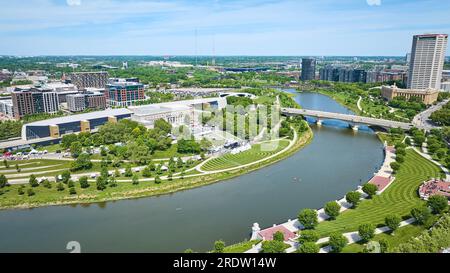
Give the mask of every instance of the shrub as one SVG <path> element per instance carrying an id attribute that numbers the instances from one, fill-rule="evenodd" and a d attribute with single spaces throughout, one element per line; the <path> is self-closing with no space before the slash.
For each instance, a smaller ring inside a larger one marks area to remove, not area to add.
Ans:
<path id="1" fill-rule="evenodd" d="M 27 195 L 30 196 L 34 196 L 35 194 L 34 190 L 30 188 L 27 190 Z"/>
<path id="2" fill-rule="evenodd" d="M 70 187 L 69 189 L 69 193 L 70 195 L 74 195 L 77 194 L 77 193 L 74 187 Z"/>
<path id="3" fill-rule="evenodd" d="M 58 183 L 56 189 L 57 187 L 57 191 L 64 191 L 65 187 L 64 187 L 63 183 L 60 182 Z"/>
<path id="4" fill-rule="evenodd" d="M 18 188 L 18 193 L 19 195 L 23 195 L 25 193 L 24 190 L 24 186 L 23 185 Z"/>

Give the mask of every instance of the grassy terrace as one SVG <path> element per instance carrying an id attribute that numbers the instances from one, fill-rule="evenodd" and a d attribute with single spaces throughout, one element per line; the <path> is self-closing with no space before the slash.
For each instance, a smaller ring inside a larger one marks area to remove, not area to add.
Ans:
<path id="1" fill-rule="evenodd" d="M 377 225 L 383 225 L 385 216 L 392 214 L 397 214 L 403 217 L 408 217 L 411 209 L 423 202 L 417 194 L 417 190 L 423 181 L 431 177 L 439 177 L 441 172 L 438 167 L 412 150 L 407 150 L 407 155 L 403 164 L 396 177 L 396 179 L 390 187 L 380 195 L 376 196 L 371 200 L 364 201 L 355 209 L 348 210 L 340 215 L 333 221 L 327 221 L 320 223 L 316 229 L 323 238 L 333 232 L 349 232 L 357 230 L 360 224 L 369 223 Z"/>
<path id="2" fill-rule="evenodd" d="M 13 185 L 3 188 L 0 197 L 0 209 L 11 208 L 26 208 L 53 205 L 73 204 L 99 202 L 152 196 L 166 194 L 201 186 L 228 179 L 245 174 L 284 159 L 309 143 L 312 138 L 312 131 L 310 130 L 299 136 L 298 141 L 287 151 L 270 159 L 252 165 L 245 168 L 240 168 L 230 171 L 222 172 L 200 176 L 180 178 L 174 177 L 173 181 L 164 180 L 161 184 L 157 184 L 153 181 L 140 181 L 139 185 L 134 185 L 130 182 L 122 183 L 118 183 L 117 187 L 108 187 L 103 191 L 96 190 L 96 182 L 90 182 L 90 187 L 82 189 L 77 181 L 75 184 L 76 194 L 70 195 L 66 184 L 64 191 L 57 191 L 55 183 L 51 183 L 52 188 L 48 189 L 42 186 L 33 188 L 35 196 L 21 195 L 18 194 L 19 185 Z M 31 187 L 26 183 L 25 192 Z M 185 174 L 197 174 L 196 170 Z M 126 178 L 121 177 L 116 180 L 120 181 Z M 94 172 L 91 169 L 88 173 Z M 47 178 L 51 175 L 45 175 Z"/>
<path id="3" fill-rule="evenodd" d="M 388 243 L 390 248 L 396 247 L 399 245 L 408 241 L 412 238 L 418 236 L 421 232 L 425 230 L 425 226 L 415 225 L 410 225 L 399 228 L 394 234 L 386 233 L 378 234 L 371 240 L 375 241 L 379 241 L 384 238 Z M 363 252 L 366 243 L 360 242 L 356 243 L 347 246 L 341 251 L 344 253 L 358 253 Z"/>
<path id="4" fill-rule="evenodd" d="M 31 174 L 35 174 L 37 178 L 42 177 L 53 177 L 60 174 L 65 170 L 69 170 L 73 161 L 61 160 L 37 159 L 31 159 L 33 160 L 12 161 L 8 161 L 9 165 L 9 168 L 5 168 L 4 164 L 0 168 L 0 173 L 6 176 L 7 178 L 12 180 L 28 178 Z M 96 162 L 93 162 L 93 167 L 89 172 L 96 172 L 100 171 L 100 163 Z M 20 169 L 20 172 L 17 171 L 15 165 L 18 164 Z M 84 172 L 86 171 L 79 171 L 77 172 L 72 172 L 75 174 Z"/>
<path id="5" fill-rule="evenodd" d="M 202 170 L 207 171 L 212 171 L 231 168 L 236 167 L 254 162 L 275 154 L 280 151 L 286 148 L 289 144 L 289 140 L 281 140 L 277 146 L 273 151 L 262 151 L 261 144 L 257 144 L 253 146 L 250 150 L 234 155 L 230 154 L 217 158 L 213 159 L 209 161 L 203 166 L 202 165 Z"/>

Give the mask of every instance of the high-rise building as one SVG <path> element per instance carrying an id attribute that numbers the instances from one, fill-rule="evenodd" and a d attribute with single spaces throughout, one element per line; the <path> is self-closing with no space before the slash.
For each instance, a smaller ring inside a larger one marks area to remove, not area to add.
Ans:
<path id="1" fill-rule="evenodd" d="M 304 81 L 314 80 L 315 79 L 316 65 L 316 60 L 312 58 L 303 58 L 302 61 L 302 67 L 301 80 Z"/>
<path id="2" fill-rule="evenodd" d="M 327 66 L 324 68 L 320 69 L 320 80 L 328 81 L 341 82 L 367 82 L 367 73 L 365 70 L 342 67 Z"/>
<path id="3" fill-rule="evenodd" d="M 448 39 L 448 34 L 425 34 L 423 35 L 415 35 L 413 39 L 410 66 L 408 81 L 407 86 L 411 89 L 440 89 L 441 80 Z"/>
<path id="4" fill-rule="evenodd" d="M 69 95 L 66 97 L 67 101 L 67 106 L 70 112 L 78 112 L 82 111 L 86 109 L 86 102 L 85 95 L 83 94 L 76 94 L 72 95 Z"/>
<path id="5" fill-rule="evenodd" d="M 78 73 L 74 73 L 70 74 L 71 83 L 75 85 L 78 89 L 79 90 L 85 89 L 90 87 L 95 88 L 105 88 L 108 82 L 108 72 L 80 72 Z"/>
<path id="6" fill-rule="evenodd" d="M 97 109 L 105 109 L 106 107 L 106 98 L 104 93 L 94 92 L 86 92 L 84 93 L 76 94 L 67 96 L 67 104 L 69 111 L 74 112 L 79 112 L 85 110 L 86 108 Z"/>
<path id="7" fill-rule="evenodd" d="M 17 119 L 19 119 L 25 116 L 44 112 L 53 114 L 59 111 L 59 103 L 58 94 L 52 90 L 48 90 L 36 88 L 32 88 L 28 89 L 18 89 L 12 92 L 12 97 L 14 117 Z"/>
<path id="8" fill-rule="evenodd" d="M 140 83 L 127 81 L 123 80 L 120 80 L 113 83 L 107 85 L 107 89 L 105 93 L 107 102 L 109 106 L 132 106 L 134 102 L 144 100 L 145 96 L 144 85 Z"/>

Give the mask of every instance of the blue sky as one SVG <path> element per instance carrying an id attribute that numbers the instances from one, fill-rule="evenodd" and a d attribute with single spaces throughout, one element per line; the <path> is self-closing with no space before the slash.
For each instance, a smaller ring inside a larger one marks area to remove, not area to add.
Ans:
<path id="1" fill-rule="evenodd" d="M 0 55 L 188 55 L 195 55 L 196 33 L 199 55 L 212 55 L 214 46 L 216 55 L 309 55 L 313 56 L 330 55 L 403 55 L 410 51 L 412 35 L 424 33 L 450 33 L 450 1 L 446 0 L 239 0 L 24 0 L 18 1 L 0 0 Z"/>

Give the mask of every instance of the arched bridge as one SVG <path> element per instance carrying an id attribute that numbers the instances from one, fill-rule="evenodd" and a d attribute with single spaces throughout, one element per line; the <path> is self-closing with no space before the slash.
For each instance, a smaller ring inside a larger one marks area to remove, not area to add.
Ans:
<path id="1" fill-rule="evenodd" d="M 414 126 L 410 123 L 407 123 L 387 120 L 365 117 L 354 115 L 345 114 L 328 112 L 312 110 L 302 109 L 286 108 L 282 108 L 281 111 L 283 115 L 290 116 L 301 115 L 307 117 L 312 117 L 317 119 L 317 123 L 321 124 L 323 119 L 332 119 L 344 121 L 348 122 L 354 130 L 358 130 L 358 125 L 363 125 L 376 126 L 388 129 L 391 128 L 400 128 L 404 130 L 409 130 Z"/>

